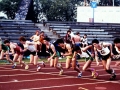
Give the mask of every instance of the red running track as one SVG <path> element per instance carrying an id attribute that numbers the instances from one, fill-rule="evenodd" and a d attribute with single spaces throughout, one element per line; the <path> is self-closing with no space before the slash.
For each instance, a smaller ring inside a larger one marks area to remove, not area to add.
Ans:
<path id="1" fill-rule="evenodd" d="M 103 65 L 97 66 L 96 67 L 95 61 L 92 65 L 97 71 L 99 74 L 99 75 L 98 79 L 94 79 L 91 77 L 91 73 L 87 72 L 83 72 L 83 76 L 81 78 L 77 78 L 77 72 L 72 70 L 73 69 L 64 69 L 64 74 L 62 75 L 58 75 L 59 71 L 57 69 L 49 67 L 49 66 L 48 62 L 45 68 L 43 67 L 40 72 L 36 72 L 36 67 L 30 65 L 30 69 L 29 70 L 25 70 L 18 65 L 17 69 L 11 69 L 11 65 L 1 65 L 0 68 L 0 90 L 120 90 L 120 67 L 118 67 L 114 66 L 115 62 L 113 61 L 111 65 L 111 67 L 115 69 L 117 76 L 116 80 L 112 81 L 109 81 L 109 79 L 110 75 L 105 72 L 102 66 Z M 83 66 L 83 62 L 79 64 L 81 65 L 81 67 Z M 64 67 L 64 62 L 63 65 Z"/>

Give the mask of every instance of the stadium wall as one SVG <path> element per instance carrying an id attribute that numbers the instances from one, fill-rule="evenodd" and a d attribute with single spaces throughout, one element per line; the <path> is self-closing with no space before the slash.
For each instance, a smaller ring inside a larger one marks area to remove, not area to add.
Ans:
<path id="1" fill-rule="evenodd" d="M 98 7 L 94 9 L 94 22 L 107 23 L 120 23 L 120 7 L 107 7 L 103 6 L 105 7 Z M 93 10 L 90 6 L 88 7 L 79 7 L 81 6 L 77 7 L 77 22 L 92 22 L 93 20 Z"/>

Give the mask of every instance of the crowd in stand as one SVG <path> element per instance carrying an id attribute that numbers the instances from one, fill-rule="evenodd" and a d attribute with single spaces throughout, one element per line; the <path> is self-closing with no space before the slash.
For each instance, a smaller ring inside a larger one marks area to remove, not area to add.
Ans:
<path id="1" fill-rule="evenodd" d="M 28 10 L 31 0 L 22 0 L 22 1 L 17 12 L 15 16 L 15 20 L 25 20 L 26 16 L 28 12 Z"/>
<path id="2" fill-rule="evenodd" d="M 4 55 L 8 61 L 13 64 L 12 68 L 16 68 L 17 64 L 16 65 L 16 61 L 18 61 L 22 68 L 24 65 L 25 69 L 29 69 L 30 64 L 36 66 L 36 70 L 40 72 L 41 66 L 42 68 L 41 63 L 45 68 L 45 64 L 43 61 L 39 62 L 38 63 L 39 56 L 48 54 L 49 57 L 47 57 L 48 62 L 50 62 L 50 67 L 53 67 L 59 70 L 59 74 L 62 75 L 64 70 L 61 63 L 59 63 L 59 56 L 66 57 L 66 62 L 65 66 L 67 69 L 72 68 L 77 72 L 78 72 L 78 77 L 81 77 L 83 71 L 89 71 L 92 75 L 93 78 L 97 78 L 99 74 L 96 71 L 92 66 L 91 63 L 92 65 L 93 60 L 96 60 L 96 64 L 99 65 L 100 59 L 106 72 L 110 74 L 110 80 L 114 80 L 116 77 L 115 71 L 110 66 L 112 58 L 116 58 L 120 57 L 120 38 L 116 38 L 114 41 L 114 46 L 110 43 L 100 42 L 96 39 L 92 40 L 91 45 L 89 45 L 87 39 L 87 35 L 85 34 L 83 38 L 80 37 L 80 33 L 78 32 L 77 31 L 74 35 L 71 29 L 69 29 L 64 39 L 61 38 L 52 43 L 50 42 L 50 38 L 43 33 L 45 32 L 37 30 L 33 36 L 29 38 L 33 41 L 27 41 L 25 37 L 21 36 L 19 39 L 20 44 L 15 43 L 8 40 L 1 41 L 3 40 L 1 38 L 0 41 L 0 49 L 1 53 L 0 58 L 1 60 L 4 59 Z M 79 62 L 77 62 L 77 58 L 75 58 L 79 55 L 81 57 L 83 57 L 87 60 L 82 68 L 81 66 L 82 70 L 80 68 Z M 28 64 L 23 61 L 23 57 L 27 54 L 30 55 L 30 60 L 29 64 Z M 117 54 L 116 56 L 113 52 L 113 48 L 116 50 Z M 120 65 L 120 62 L 118 62 L 117 61 L 116 66 Z M 14 58 L 10 58 L 11 55 Z"/>

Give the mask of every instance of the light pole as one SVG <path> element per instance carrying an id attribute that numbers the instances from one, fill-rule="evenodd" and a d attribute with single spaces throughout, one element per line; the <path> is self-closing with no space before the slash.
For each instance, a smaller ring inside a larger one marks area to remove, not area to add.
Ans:
<path id="1" fill-rule="evenodd" d="M 93 10 L 93 16 L 92 21 L 94 24 L 94 10 L 97 6 L 97 2 L 96 1 L 92 1 L 90 5 L 91 5 L 91 7 Z"/>
<path id="2" fill-rule="evenodd" d="M 112 0 L 113 4 L 114 7 L 114 0 Z"/>

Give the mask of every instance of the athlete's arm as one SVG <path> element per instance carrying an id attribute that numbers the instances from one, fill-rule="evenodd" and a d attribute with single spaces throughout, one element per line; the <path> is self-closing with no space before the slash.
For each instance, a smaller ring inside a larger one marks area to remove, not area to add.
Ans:
<path id="1" fill-rule="evenodd" d="M 35 45 L 35 43 L 33 42 L 27 41 L 25 42 L 29 45 Z"/>
<path id="2" fill-rule="evenodd" d="M 52 58 L 56 55 L 56 51 L 54 46 L 55 45 L 51 44 L 51 48 L 53 52 L 53 55 L 50 57 Z"/>
<path id="3" fill-rule="evenodd" d="M 68 51 L 69 52 L 62 55 L 64 56 L 68 56 L 72 55 L 72 49 L 69 43 L 68 45 L 67 43 L 66 47 Z"/>
<path id="4" fill-rule="evenodd" d="M 2 45 L 0 43 L 0 52 L 2 49 Z"/>
<path id="5" fill-rule="evenodd" d="M 95 59 L 98 66 L 99 65 L 98 56 L 96 48 L 94 48 L 95 55 Z"/>
<path id="6" fill-rule="evenodd" d="M 85 52 L 90 48 L 94 47 L 92 45 L 88 45 L 90 46 L 86 46 L 85 48 L 82 48 L 82 51 Z"/>
<path id="7" fill-rule="evenodd" d="M 76 50 L 75 52 L 74 50 L 73 57 L 71 58 L 75 59 L 77 54 Z"/>
<path id="8" fill-rule="evenodd" d="M 14 47 L 11 45 L 10 44 L 10 49 L 12 53 L 13 56 L 15 54 Z"/>

